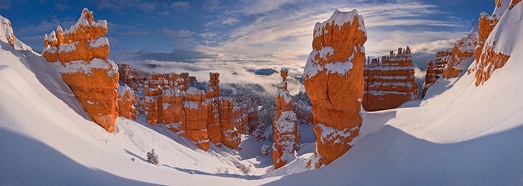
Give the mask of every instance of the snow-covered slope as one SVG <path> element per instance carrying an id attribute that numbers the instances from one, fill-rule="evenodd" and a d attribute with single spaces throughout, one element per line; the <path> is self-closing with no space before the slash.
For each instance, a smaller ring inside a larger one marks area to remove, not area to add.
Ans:
<path id="1" fill-rule="evenodd" d="M 522 85 L 523 52 L 523 34 L 519 32 L 523 24 L 515 24 L 523 11 L 523 5 L 519 4 L 503 16 L 489 40 L 497 38 L 510 38 L 512 40 L 496 39 L 496 49 L 507 53 L 511 56 L 504 67 L 496 70 L 488 81 L 480 87 L 475 86 L 473 73 L 454 79 L 437 81 L 428 91 L 426 99 L 405 104 L 402 108 L 365 114 L 365 118 L 356 145 L 346 154 L 326 167 L 304 172 L 307 158 L 314 148 L 309 143 L 299 152 L 302 156 L 281 169 L 260 178 L 263 173 L 269 170 L 270 157 L 262 157 L 257 160 L 256 155 L 263 144 L 248 139 L 242 144 L 243 150 L 238 152 L 225 148 L 212 147 L 210 153 L 201 151 L 192 143 L 173 134 L 161 127 L 153 127 L 121 118 L 117 119 L 117 131 L 113 134 L 108 133 L 91 121 L 68 87 L 61 80 L 55 65 L 48 63 L 39 55 L 27 50 L 15 50 L 0 37 L 0 150 L 0 185 L 74 185 L 78 183 L 112 185 L 159 184 L 174 185 L 389 185 L 523 185 L 523 112 Z M 144 163 L 145 153 L 154 148 L 159 157 L 160 166 Z"/>

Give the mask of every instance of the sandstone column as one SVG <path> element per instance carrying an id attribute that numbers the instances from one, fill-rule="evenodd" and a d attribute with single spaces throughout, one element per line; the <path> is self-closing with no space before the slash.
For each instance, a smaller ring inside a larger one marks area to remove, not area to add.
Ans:
<path id="1" fill-rule="evenodd" d="M 363 17 L 358 15 L 358 11 L 354 10 L 350 12 L 343 12 L 337 11 L 326 21 L 315 25 L 313 40 L 313 50 L 310 55 L 305 68 L 304 75 L 304 84 L 308 95 L 311 100 L 314 124 L 314 130 L 317 138 L 315 154 L 311 161 L 317 168 L 330 163 L 348 151 L 353 145 L 353 139 L 358 136 L 360 127 L 362 123 L 362 99 L 364 91 L 364 69 L 365 51 L 363 46 L 367 39 L 365 27 L 363 21 Z"/>

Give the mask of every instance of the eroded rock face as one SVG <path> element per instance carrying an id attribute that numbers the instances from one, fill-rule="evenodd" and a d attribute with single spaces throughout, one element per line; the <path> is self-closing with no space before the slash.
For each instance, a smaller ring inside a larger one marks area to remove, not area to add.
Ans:
<path id="1" fill-rule="evenodd" d="M 337 11 L 332 15 L 330 19 L 322 23 L 317 23 L 314 32 L 313 45 L 313 50 L 310 55 L 304 71 L 304 84 L 308 95 L 312 103 L 312 108 L 314 123 L 314 130 L 317 138 L 315 154 L 311 162 L 317 167 L 328 164 L 347 152 L 352 146 L 353 139 L 358 136 L 360 127 L 362 122 L 362 115 L 360 114 L 364 90 L 364 65 L 365 55 L 363 46 L 367 39 L 365 27 L 363 21 L 363 17 L 359 16 L 357 10 L 349 12 L 341 12 Z"/>
<path id="2" fill-rule="evenodd" d="M 234 120 L 233 112 L 234 106 L 234 102 L 231 98 L 221 97 L 220 97 L 218 101 L 219 115 L 221 133 L 221 137 L 222 143 L 228 147 L 233 149 L 237 149 L 239 146 L 241 142 L 241 138 L 240 134 L 235 127 Z"/>
<path id="3" fill-rule="evenodd" d="M 118 115 L 117 104 L 117 99 L 118 95 L 117 91 L 119 75 L 116 63 L 107 59 L 109 52 L 109 44 L 108 39 L 104 37 L 107 32 L 107 23 L 104 19 L 95 23 L 93 13 L 86 9 L 83 9 L 81 16 L 77 23 L 65 31 L 60 27 L 55 31 L 45 37 L 43 57 L 50 62 L 60 62 L 62 67 L 61 71 L 64 82 L 68 84 L 87 112 L 93 120 L 109 132 L 113 132 L 115 119 Z"/>
<path id="4" fill-rule="evenodd" d="M 395 108 L 408 101 L 418 99 L 418 86 L 416 82 L 412 65 L 412 61 L 410 48 L 408 46 L 405 50 L 402 48 L 398 48 L 398 52 L 391 51 L 389 55 L 381 57 L 381 61 L 379 58 L 375 58 L 365 65 L 365 93 L 363 99 L 363 108 L 367 111 L 375 111 Z"/>
<path id="5" fill-rule="evenodd" d="M 183 103 L 183 108 L 185 115 L 185 133 L 187 138 L 195 142 L 198 146 L 204 150 L 208 150 L 209 144 L 208 145 L 209 139 L 207 131 L 208 107 L 206 95 L 205 91 L 191 87 L 186 90 L 187 98 Z"/>
<path id="6" fill-rule="evenodd" d="M 505 34 L 519 33 L 522 31 L 519 26 L 521 19 L 521 7 L 517 7 L 520 1 L 521 0 L 512 0 L 509 4 L 509 0 L 496 1 L 496 7 L 492 16 L 489 16 L 484 13 L 480 14 L 480 21 L 483 19 L 491 21 L 492 25 L 487 25 L 483 34 L 488 36 L 484 38 L 480 38 L 480 42 L 484 45 L 480 48 L 476 48 L 476 55 L 481 54 L 477 56 L 475 77 L 476 79 L 475 85 L 480 86 L 488 80 L 496 69 L 502 68 L 509 59 L 514 46 L 514 42 L 512 42 L 512 36 L 508 36 Z M 510 30 L 510 32 L 503 32 L 503 29 Z M 496 24 L 502 24 L 501 28 Z M 506 16 L 502 15 L 509 14 Z M 481 27 L 480 32 L 481 34 Z"/>
<path id="7" fill-rule="evenodd" d="M 288 73 L 288 69 L 283 69 L 280 74 L 283 80 L 278 86 L 278 89 L 276 93 L 276 113 L 273 124 L 274 140 L 274 144 L 272 148 L 273 154 L 274 167 L 277 169 L 285 165 L 289 162 L 295 159 L 295 151 L 299 150 L 299 139 L 298 120 L 292 106 L 293 99 L 288 90 L 287 89 L 287 83 L 286 78 Z"/>
<path id="8" fill-rule="evenodd" d="M 431 85 L 435 83 L 436 79 L 435 80 L 434 62 L 431 60 L 430 59 L 427 65 L 427 69 L 425 79 L 423 86 L 422 98 L 423 97 L 425 97 L 425 95 L 428 89 Z"/>
<path id="9" fill-rule="evenodd" d="M 220 92 L 219 81 L 219 73 L 209 73 L 210 78 L 207 90 L 207 97 L 209 108 L 209 114 L 207 122 L 207 128 L 210 141 L 214 143 L 217 146 L 221 146 L 221 142 L 222 140 L 221 136 L 220 119 L 219 106 L 218 108 L 219 102 L 219 96 Z"/>
<path id="10" fill-rule="evenodd" d="M 175 74 L 176 73 L 163 74 L 159 74 L 143 72 L 132 68 L 128 65 L 122 63 L 119 70 L 122 75 L 120 82 L 131 86 L 137 93 L 135 104 L 143 113 L 146 117 L 146 122 L 152 125 L 161 123 L 170 130 L 193 141 L 204 150 L 208 149 L 210 141 L 219 146 L 223 144 L 231 148 L 238 149 L 241 141 L 240 131 L 236 128 L 243 128 L 243 132 L 247 133 L 247 126 L 251 119 L 249 116 L 250 110 L 240 103 L 236 108 L 233 99 L 220 96 L 219 77 L 219 73 L 210 73 L 210 78 L 208 86 L 206 90 L 201 90 L 188 86 L 192 83 L 198 82 L 187 73 Z M 141 99 L 140 92 L 144 92 Z M 252 101 L 245 99 L 246 103 Z"/>
<path id="11" fill-rule="evenodd" d="M 118 87 L 118 91 L 119 95 L 118 98 L 118 111 L 119 115 L 129 119 L 136 120 L 136 111 L 134 105 L 134 92 L 131 88 L 126 85 L 124 85 Z"/>
<path id="12" fill-rule="evenodd" d="M 478 40 L 474 31 L 474 27 L 472 25 L 471 31 L 468 36 L 458 40 L 452 48 L 452 52 L 451 59 L 443 70 L 443 78 L 456 78 L 463 70 L 467 68 L 471 64 L 459 65 L 464 61 L 474 55 L 476 47 Z"/>

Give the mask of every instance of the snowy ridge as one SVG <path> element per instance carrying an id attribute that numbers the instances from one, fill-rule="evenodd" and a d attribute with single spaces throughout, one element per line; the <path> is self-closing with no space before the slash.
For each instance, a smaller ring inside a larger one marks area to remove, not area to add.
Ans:
<path id="1" fill-rule="evenodd" d="M 16 50 L 24 50 L 33 51 L 33 49 L 24 43 L 19 40 L 14 34 L 11 23 L 8 19 L 0 15 L 0 40 L 6 43 L 8 43 L 8 39 L 12 37 L 11 36 L 15 37 L 11 39 L 15 40 L 14 41 L 13 46 Z"/>

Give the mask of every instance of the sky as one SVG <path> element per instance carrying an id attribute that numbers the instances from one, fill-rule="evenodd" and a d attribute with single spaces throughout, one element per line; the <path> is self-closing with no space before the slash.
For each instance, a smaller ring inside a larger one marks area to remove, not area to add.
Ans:
<path id="1" fill-rule="evenodd" d="M 449 49 L 457 39 L 464 37 L 470 32 L 472 19 L 476 22 L 481 12 L 491 13 L 494 8 L 494 0 L 346 0 L 244 0 L 240 1 L 222 0 L 170 1 L 132 0 L 39 0 L 35 1 L 23 0 L 0 0 L 0 14 L 11 21 L 16 37 L 37 50 L 42 50 L 44 34 L 49 33 L 59 25 L 66 29 L 77 21 L 84 7 L 94 12 L 95 21 L 103 19 L 109 22 L 108 36 L 111 46 L 110 58 L 120 63 L 153 61 L 195 63 L 201 62 L 212 63 L 235 63 L 291 65 L 304 65 L 311 50 L 312 35 L 315 23 L 327 20 L 337 8 L 342 11 L 357 9 L 364 18 L 368 39 L 365 45 L 367 56 L 379 56 L 401 47 L 410 46 L 413 52 L 413 61 L 421 67 L 440 50 Z"/>

